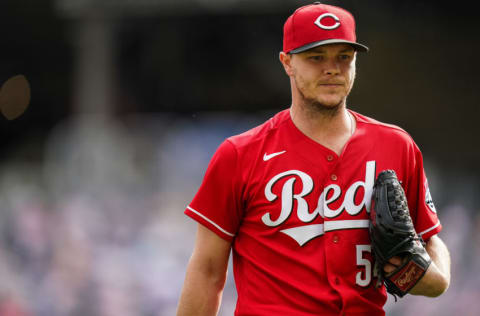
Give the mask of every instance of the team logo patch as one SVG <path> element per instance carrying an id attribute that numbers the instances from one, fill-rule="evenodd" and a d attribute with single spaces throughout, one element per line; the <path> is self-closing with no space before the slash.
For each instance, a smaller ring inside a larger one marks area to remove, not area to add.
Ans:
<path id="1" fill-rule="evenodd" d="M 338 28 L 340 25 L 340 20 L 337 16 L 332 13 L 324 13 L 318 17 L 314 23 L 316 25 L 321 28 L 325 30 L 332 30 Z M 329 18 L 329 20 L 333 20 L 335 24 L 327 25 L 322 22 L 325 18 Z"/>
<path id="2" fill-rule="evenodd" d="M 437 213 L 435 206 L 433 202 L 433 200 L 431 196 L 430 191 L 427 185 L 425 197 L 425 202 L 426 204 L 432 212 Z"/>

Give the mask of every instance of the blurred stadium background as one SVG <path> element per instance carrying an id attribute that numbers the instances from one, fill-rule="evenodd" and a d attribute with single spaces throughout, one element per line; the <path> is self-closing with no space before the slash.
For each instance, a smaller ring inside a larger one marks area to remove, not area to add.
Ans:
<path id="1" fill-rule="evenodd" d="M 207 164 L 216 147 L 226 137 L 253 127 L 279 110 L 288 107 L 290 101 L 288 81 L 277 58 L 282 45 L 282 24 L 293 9 L 307 1 L 239 0 L 1 0 L 0 5 L 1 44 L 0 57 L 0 84 L 18 73 L 28 77 L 32 91 L 31 105 L 24 115 L 14 121 L 0 120 L 1 144 L 0 159 L 0 316 L 61 316 L 66 315 L 133 316 L 174 315 L 186 264 L 192 249 L 196 224 L 182 214 L 200 183 Z M 372 49 L 357 59 L 357 82 L 348 103 L 353 110 L 402 127 L 412 135 L 424 153 L 432 193 L 445 230 L 440 234 L 452 251 L 453 281 L 448 292 L 437 299 L 408 297 L 395 304 L 389 297 L 386 315 L 478 315 L 480 291 L 480 184 L 479 101 L 478 76 L 480 72 L 477 10 L 465 3 L 426 1 L 351 1 L 324 1 L 346 7 L 357 15 L 358 38 Z M 236 296 L 230 272 L 220 315 L 232 315 Z"/>

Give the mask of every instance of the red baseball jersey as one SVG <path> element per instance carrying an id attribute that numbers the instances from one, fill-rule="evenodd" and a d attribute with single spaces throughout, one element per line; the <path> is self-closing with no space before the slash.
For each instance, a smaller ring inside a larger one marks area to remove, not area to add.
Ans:
<path id="1" fill-rule="evenodd" d="M 356 130 L 345 146 L 340 156 L 304 135 L 292 122 L 289 110 L 284 110 L 263 124 L 242 134 L 228 138 L 219 146 L 210 163 L 201 186 L 185 213 L 223 238 L 232 242 L 233 268 L 238 297 L 235 315 L 293 315 L 298 316 L 327 315 L 384 315 L 386 292 L 384 288 L 376 289 L 368 227 L 373 185 L 378 173 L 386 169 L 394 169 L 406 192 L 412 219 L 419 234 L 426 240 L 442 229 L 429 192 L 420 150 L 408 134 L 396 126 L 384 124 L 354 112 L 350 112 L 356 120 Z"/>

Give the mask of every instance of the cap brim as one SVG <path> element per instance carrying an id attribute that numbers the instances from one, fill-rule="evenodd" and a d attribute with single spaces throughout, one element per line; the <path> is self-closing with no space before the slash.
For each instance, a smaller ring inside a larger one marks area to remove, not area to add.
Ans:
<path id="1" fill-rule="evenodd" d="M 326 40 L 310 43 L 303 46 L 290 51 L 289 53 L 300 53 L 313 48 L 316 47 L 324 45 L 342 43 L 349 44 L 353 46 L 356 51 L 363 52 L 368 52 L 369 48 L 366 46 L 362 44 L 354 42 L 338 39 L 329 39 L 327 40 Z"/>

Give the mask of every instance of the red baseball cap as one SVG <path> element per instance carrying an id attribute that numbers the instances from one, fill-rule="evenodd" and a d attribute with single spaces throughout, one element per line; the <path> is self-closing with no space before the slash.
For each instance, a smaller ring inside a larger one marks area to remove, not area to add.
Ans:
<path id="1" fill-rule="evenodd" d="M 368 52 L 368 47 L 356 42 L 355 25 L 354 15 L 342 8 L 330 5 L 323 4 L 318 2 L 298 8 L 287 20 L 284 25 L 283 52 L 288 53 L 299 53 L 318 46 L 323 45 L 337 43 L 346 43 L 352 45 L 357 51 Z"/>

